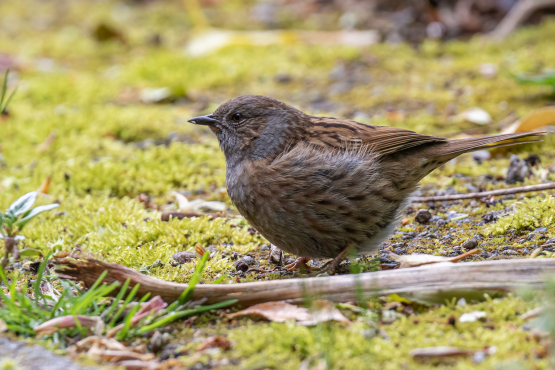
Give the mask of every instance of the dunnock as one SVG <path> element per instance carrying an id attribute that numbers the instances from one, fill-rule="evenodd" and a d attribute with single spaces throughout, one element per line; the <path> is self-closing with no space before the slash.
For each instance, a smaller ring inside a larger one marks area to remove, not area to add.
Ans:
<path id="1" fill-rule="evenodd" d="M 189 122 L 209 126 L 217 137 L 226 159 L 226 180 L 229 196 L 239 211 L 264 237 L 284 251 L 304 257 L 319 258 L 339 258 L 339 262 L 351 247 L 360 253 L 373 252 L 393 232 L 410 195 L 417 187 L 418 182 L 431 171 L 463 153 L 511 144 L 503 141 L 519 138 L 544 135 L 544 132 L 503 134 L 449 141 L 445 138 L 419 134 L 405 129 L 369 125 L 344 119 L 310 116 L 280 101 L 264 96 L 245 95 L 235 98 L 223 104 L 212 114 L 193 118 Z"/>

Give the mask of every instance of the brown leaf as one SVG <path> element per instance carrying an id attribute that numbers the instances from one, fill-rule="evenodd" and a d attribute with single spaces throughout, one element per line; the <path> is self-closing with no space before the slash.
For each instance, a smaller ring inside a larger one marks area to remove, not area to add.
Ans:
<path id="1" fill-rule="evenodd" d="M 536 131 L 541 129 L 547 126 L 555 125 L 555 107 L 550 106 L 537 109 L 521 119 L 517 121 L 502 131 L 502 134 L 509 133 L 527 132 Z"/>
<path id="2" fill-rule="evenodd" d="M 208 348 L 219 348 L 223 350 L 227 350 L 231 347 L 231 343 L 227 338 L 219 336 L 214 336 L 216 337 L 210 337 L 205 340 L 195 351 L 199 352 Z"/>
<path id="3" fill-rule="evenodd" d="M 195 252 L 197 257 L 200 259 L 204 256 L 205 253 L 207 253 L 206 249 L 199 243 L 195 246 Z M 208 260 L 212 259 L 211 258 L 209 255 Z"/>
<path id="4" fill-rule="evenodd" d="M 103 360 L 111 361 L 115 361 L 134 360 L 147 361 L 151 360 L 155 358 L 154 354 L 149 353 L 143 354 L 138 353 L 128 350 L 115 350 L 101 349 L 97 347 L 92 347 L 87 353 L 89 356 L 101 358 Z"/>
<path id="5" fill-rule="evenodd" d="M 270 302 L 259 304 L 233 314 L 226 315 L 230 318 L 247 315 L 256 315 L 261 316 L 271 321 L 278 322 L 284 322 L 287 320 L 293 319 L 302 325 L 314 325 L 318 323 L 332 320 L 346 323 L 350 323 L 331 302 L 323 300 L 315 300 L 312 305 L 311 310 L 303 307 L 299 307 L 285 302 Z"/>
<path id="6" fill-rule="evenodd" d="M 68 315 L 49 320 L 34 328 L 37 335 L 48 335 L 54 333 L 60 329 L 73 327 L 77 326 L 75 319 L 76 318 L 79 322 L 82 327 L 95 328 L 95 332 L 102 332 L 104 325 L 102 319 L 98 316 Z"/>
<path id="7" fill-rule="evenodd" d="M 445 262 L 450 262 L 452 263 L 457 262 L 467 257 L 467 256 L 475 254 L 479 252 L 478 248 L 454 257 L 445 257 L 423 254 L 417 254 L 404 255 L 400 256 L 388 250 L 388 256 L 395 261 L 400 263 L 399 268 L 415 267 L 424 265 L 429 264 Z"/>
<path id="8" fill-rule="evenodd" d="M 95 347 L 105 349 L 115 350 L 120 351 L 124 351 L 128 349 L 125 345 L 114 339 L 97 336 L 89 336 L 79 341 L 73 345 L 68 348 L 68 352 L 72 354 L 76 354 L 89 351 L 91 348 Z"/>
<path id="9" fill-rule="evenodd" d="M 126 370 L 154 370 L 160 368 L 160 363 L 155 360 L 146 361 L 138 360 L 124 360 L 126 361 L 121 361 L 114 363 L 115 366 L 122 367 Z"/>
<path id="10" fill-rule="evenodd" d="M 74 357 L 81 353 L 85 353 L 90 356 L 102 359 L 102 360 L 116 362 L 118 365 L 123 366 L 127 369 L 156 369 L 157 361 L 153 360 L 155 356 L 152 354 L 145 354 L 145 346 L 128 347 L 114 339 L 97 336 L 89 336 L 76 343 L 68 348 L 68 353 Z"/>

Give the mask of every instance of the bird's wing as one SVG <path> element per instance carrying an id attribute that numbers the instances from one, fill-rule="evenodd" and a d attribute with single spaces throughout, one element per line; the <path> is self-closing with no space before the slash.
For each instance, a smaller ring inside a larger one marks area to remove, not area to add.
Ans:
<path id="1" fill-rule="evenodd" d="M 350 149 L 356 150 L 362 148 L 367 148 L 377 154 L 382 155 L 390 154 L 414 147 L 429 143 L 446 142 L 446 138 L 432 136 L 419 134 L 412 131 L 398 128 L 368 125 L 353 121 L 332 118 L 318 117 L 313 117 L 311 126 L 308 128 L 307 139 L 308 143 L 318 146 L 339 149 L 341 150 Z"/>

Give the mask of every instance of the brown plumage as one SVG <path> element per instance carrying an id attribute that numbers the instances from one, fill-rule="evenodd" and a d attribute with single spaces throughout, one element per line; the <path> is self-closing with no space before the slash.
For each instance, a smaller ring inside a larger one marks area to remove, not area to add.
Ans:
<path id="1" fill-rule="evenodd" d="M 445 138 L 418 134 L 404 129 L 368 125 L 349 120 L 310 116 L 284 103 L 268 97 L 247 95 L 235 98 L 223 104 L 211 115 L 193 118 L 190 122 L 209 126 L 216 135 L 226 158 L 228 192 L 231 199 L 245 218 L 272 243 L 285 251 L 304 257 L 336 257 L 350 245 L 362 253 L 374 251 L 393 231 L 410 195 L 424 176 L 451 159 L 463 153 L 508 144 L 507 140 L 545 135 L 541 132 L 498 135 L 450 141 Z"/>

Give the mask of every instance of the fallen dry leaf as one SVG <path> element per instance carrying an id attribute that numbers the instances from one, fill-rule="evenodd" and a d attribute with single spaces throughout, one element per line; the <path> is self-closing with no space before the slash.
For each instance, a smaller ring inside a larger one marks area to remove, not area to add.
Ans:
<path id="1" fill-rule="evenodd" d="M 89 356 L 112 362 L 116 365 L 122 366 L 126 369 L 157 369 L 158 363 L 153 354 L 144 354 L 145 346 L 128 347 L 114 339 L 97 336 L 89 336 L 76 343 L 68 348 L 68 353 L 74 357 L 81 353 L 85 353 Z"/>
<path id="2" fill-rule="evenodd" d="M 96 347 L 92 347 L 86 354 L 90 356 L 99 358 L 106 361 L 117 361 L 132 360 L 149 361 L 155 358 L 154 354 L 149 353 L 145 354 L 137 353 L 130 350 L 113 350 L 103 349 Z"/>
<path id="3" fill-rule="evenodd" d="M 210 337 L 205 340 L 195 351 L 199 352 L 208 348 L 219 348 L 223 350 L 227 350 L 231 347 L 231 343 L 227 338 L 219 336 L 214 336 L 216 337 Z"/>
<path id="4" fill-rule="evenodd" d="M 469 350 L 456 347 L 442 346 L 437 347 L 431 347 L 421 348 L 415 349 L 410 352 L 410 356 L 416 359 L 420 359 L 422 360 L 426 359 L 441 358 L 452 357 L 469 356 L 474 354 L 477 350 Z"/>
<path id="5" fill-rule="evenodd" d="M 171 193 L 176 199 L 178 204 L 178 208 L 179 210 L 183 210 L 187 209 L 189 202 L 188 198 L 183 195 L 175 191 Z"/>
<path id="6" fill-rule="evenodd" d="M 138 360 L 124 360 L 126 361 L 121 361 L 114 363 L 115 366 L 122 367 L 126 370 L 154 370 L 160 368 L 160 363 L 155 360 L 146 361 Z"/>
<path id="7" fill-rule="evenodd" d="M 346 323 L 350 323 L 331 302 L 323 300 L 314 300 L 311 309 L 300 307 L 284 302 L 269 302 L 255 305 L 239 312 L 227 315 L 230 318 L 247 315 L 254 315 L 261 316 L 271 321 L 278 322 L 284 322 L 292 319 L 296 320 L 299 325 L 314 325 L 318 323 L 334 320 Z"/>
<path id="8" fill-rule="evenodd" d="M 555 125 L 555 107 L 544 107 L 536 110 L 519 120 L 514 123 L 505 129 L 501 132 L 502 134 L 509 133 L 527 132 L 536 131 L 541 129 L 547 126 Z"/>
<path id="9" fill-rule="evenodd" d="M 207 253 L 206 249 L 199 243 L 195 246 L 195 252 L 196 256 L 201 260 L 205 253 Z M 213 257 L 209 256 L 208 259 L 209 260 Z"/>
<path id="10" fill-rule="evenodd" d="M 75 319 L 77 319 L 82 327 L 93 328 L 95 333 L 101 333 L 104 328 L 104 323 L 99 316 L 68 315 L 49 320 L 34 328 L 37 335 L 48 335 L 54 333 L 60 329 L 73 327 L 77 326 Z"/>
<path id="11" fill-rule="evenodd" d="M 70 347 L 69 348 L 71 353 L 78 353 L 85 352 L 89 350 L 94 346 L 107 349 L 114 350 L 127 350 L 128 348 L 124 345 L 118 341 L 114 339 L 97 336 L 89 336 L 79 341 Z"/>
<path id="12" fill-rule="evenodd" d="M 387 253 L 389 257 L 395 261 L 400 263 L 399 268 L 403 268 L 414 267 L 430 264 L 445 262 L 455 263 L 471 255 L 478 253 L 479 251 L 477 248 L 455 257 L 444 257 L 417 253 L 408 255 L 404 255 L 400 256 L 390 251 Z"/>

